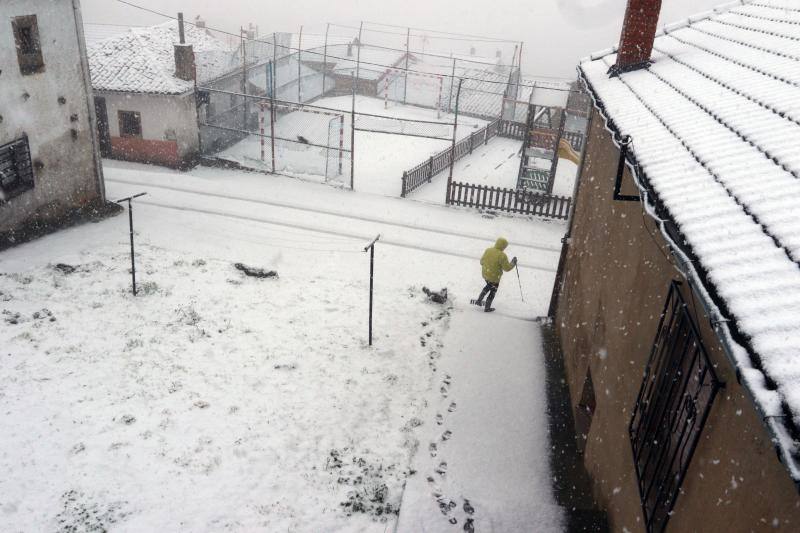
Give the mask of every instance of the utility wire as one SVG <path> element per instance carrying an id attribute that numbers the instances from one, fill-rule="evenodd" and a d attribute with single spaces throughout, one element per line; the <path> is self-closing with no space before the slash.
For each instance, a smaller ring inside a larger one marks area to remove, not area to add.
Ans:
<path id="1" fill-rule="evenodd" d="M 413 29 L 425 32 L 436 33 L 443 35 L 449 35 L 461 37 L 471 37 L 477 39 L 482 39 L 488 42 L 501 42 L 514 44 L 520 41 L 500 39 L 486 37 L 460 33 L 455 33 L 436 30 L 432 30 L 421 28 L 413 28 Z M 406 28 L 406 26 L 396 25 L 366 21 L 364 23 L 369 24 L 380 26 L 398 28 Z"/>
<path id="2" fill-rule="evenodd" d="M 366 65 L 380 67 L 384 70 L 388 68 L 411 73 L 433 75 L 447 77 L 451 76 L 437 72 L 430 72 L 404 68 L 399 66 L 392 66 L 364 61 L 360 61 L 360 65 Z M 259 39 L 251 38 L 216 28 L 206 26 L 204 29 L 250 41 L 268 45 L 273 45 L 271 41 Z M 126 0 L 116 0 L 117 2 L 172 20 L 177 20 L 177 17 L 135 4 Z M 324 53 L 281 45 L 274 45 L 278 48 L 291 51 L 320 56 L 324 56 Z M 508 82 L 502 81 L 486 80 L 477 78 L 457 76 L 462 79 L 507 86 Z M 328 54 L 326 59 L 344 61 L 355 63 L 353 58 L 338 57 Z M 573 93 L 577 93 L 581 92 L 570 89 L 552 88 L 548 88 L 548 90 Z M 541 86 L 529 85 L 521 83 L 514 83 L 517 87 L 537 88 L 541 89 Z M 184 20 L 184 24 L 196 26 L 194 23 Z"/>

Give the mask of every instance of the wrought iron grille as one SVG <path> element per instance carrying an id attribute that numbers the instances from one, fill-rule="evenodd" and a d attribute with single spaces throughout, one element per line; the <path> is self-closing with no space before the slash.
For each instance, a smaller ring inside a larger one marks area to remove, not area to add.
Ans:
<path id="1" fill-rule="evenodd" d="M 645 523 L 648 532 L 664 532 L 677 498 L 679 491 L 717 392 L 721 385 L 716 376 L 695 325 L 680 292 L 678 282 L 672 282 L 630 424 L 629 431 Z"/>
<path id="2" fill-rule="evenodd" d="M 34 183 L 33 168 L 31 162 L 29 145 L 27 135 L 21 138 L 0 146 L 0 204 L 12 198 L 33 187 Z"/>

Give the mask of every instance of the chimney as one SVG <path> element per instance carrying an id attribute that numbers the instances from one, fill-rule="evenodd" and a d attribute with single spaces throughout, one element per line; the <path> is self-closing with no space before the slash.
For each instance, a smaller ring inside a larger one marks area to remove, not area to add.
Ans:
<path id="1" fill-rule="evenodd" d="M 174 44 L 175 72 L 175 76 L 180 79 L 187 81 L 194 81 L 195 67 L 195 62 L 192 44 L 185 44 L 185 38 L 183 13 L 178 13 L 179 37 L 179 44 Z"/>
<path id="2" fill-rule="evenodd" d="M 618 49 L 617 62 L 613 69 L 616 73 L 634 70 L 645 66 L 649 63 L 661 8 L 662 0 L 628 0 Z"/>

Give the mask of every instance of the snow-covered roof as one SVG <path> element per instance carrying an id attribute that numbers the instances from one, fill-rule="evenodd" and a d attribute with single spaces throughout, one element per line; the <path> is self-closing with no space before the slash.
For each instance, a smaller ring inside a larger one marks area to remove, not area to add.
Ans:
<path id="1" fill-rule="evenodd" d="M 94 90 L 166 94 L 181 94 L 193 89 L 194 83 L 175 77 L 174 44 L 179 42 L 177 21 L 171 21 L 155 26 L 143 28 L 133 28 L 121 34 L 88 45 L 88 55 L 92 84 Z M 185 27 L 185 39 L 187 44 L 192 44 L 195 54 L 198 76 L 209 79 L 222 74 L 231 68 L 233 55 L 226 45 L 206 31 L 187 23 Z"/>
<path id="2" fill-rule="evenodd" d="M 125 33 L 136 26 L 130 26 L 114 24 L 88 23 L 85 22 L 83 25 L 85 41 L 89 47 L 99 42 L 109 38 L 118 36 Z"/>
<path id="3" fill-rule="evenodd" d="M 774 417 L 793 438 L 780 443 L 795 481 L 800 480 L 797 428 L 800 424 L 800 207 L 800 0 L 760 0 L 733 3 L 666 28 L 655 39 L 651 67 L 610 77 L 607 70 L 616 62 L 615 50 L 604 51 L 582 61 L 578 70 L 613 129 L 632 138 L 632 150 L 645 182 L 682 234 L 691 253 L 696 257 L 706 288 L 720 304 L 748 352 L 737 361 L 744 380 L 765 417 Z"/>

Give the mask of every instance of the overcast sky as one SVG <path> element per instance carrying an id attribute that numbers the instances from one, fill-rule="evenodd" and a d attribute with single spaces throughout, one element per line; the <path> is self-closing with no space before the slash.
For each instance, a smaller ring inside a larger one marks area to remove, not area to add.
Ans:
<path id="1" fill-rule="evenodd" d="M 302 23 L 305 33 L 324 33 L 327 22 L 356 27 L 362 20 L 417 28 L 478 35 L 524 42 L 523 53 L 523 69 L 525 75 L 573 77 L 577 60 L 589 53 L 617 44 L 626 0 L 292 0 L 288 2 L 257 0 L 129 0 L 134 3 L 162 12 L 175 13 L 182 10 L 189 21 L 199 14 L 207 21 L 208 26 L 233 31 L 249 23 L 257 24 L 262 35 L 275 31 L 298 32 Z M 85 22 L 146 25 L 162 22 L 163 18 L 111 0 L 82 0 Z M 664 0 L 660 24 L 676 21 L 719 4 L 722 0 Z M 467 45 L 459 41 L 430 40 L 428 47 L 437 51 L 463 53 L 458 47 Z M 397 45 L 401 47 L 404 37 L 373 33 L 373 38 L 398 39 Z M 509 46 L 503 57 L 511 57 L 513 45 Z M 339 33 L 353 31 L 345 28 L 333 28 Z M 372 41 L 367 33 L 363 42 Z"/>

